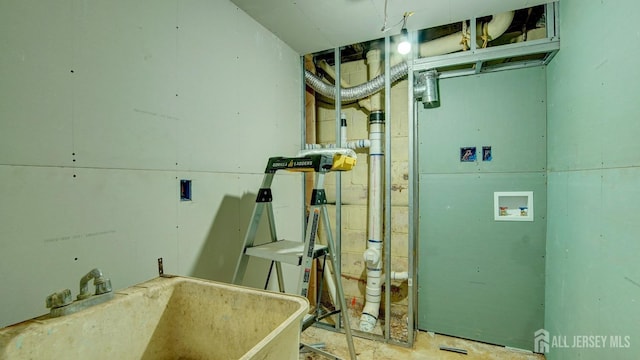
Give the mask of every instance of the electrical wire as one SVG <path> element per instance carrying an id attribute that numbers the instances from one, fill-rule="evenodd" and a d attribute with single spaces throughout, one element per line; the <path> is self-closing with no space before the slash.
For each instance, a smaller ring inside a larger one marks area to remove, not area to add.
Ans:
<path id="1" fill-rule="evenodd" d="M 381 30 L 382 32 L 386 32 L 396 27 L 401 24 L 402 24 L 402 28 L 406 28 L 406 26 L 407 18 L 413 15 L 414 13 L 413 11 L 409 11 L 404 13 L 402 19 L 389 27 L 386 26 L 387 22 L 387 0 L 385 0 L 385 9 L 384 22 L 383 26 Z"/>
<path id="2" fill-rule="evenodd" d="M 388 3 L 387 0 L 385 0 L 384 11 L 384 20 L 383 25 L 381 29 L 381 32 L 386 32 L 384 31 L 390 30 L 386 28 L 387 20 L 387 7 Z"/>

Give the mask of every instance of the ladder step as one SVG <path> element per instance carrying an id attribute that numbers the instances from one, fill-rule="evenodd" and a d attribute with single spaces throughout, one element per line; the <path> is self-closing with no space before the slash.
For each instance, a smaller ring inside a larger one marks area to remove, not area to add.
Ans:
<path id="1" fill-rule="evenodd" d="M 312 325 L 316 322 L 316 318 L 314 314 L 306 314 L 303 319 L 301 325 L 301 330 L 303 331 Z"/>
<path id="2" fill-rule="evenodd" d="M 305 244 L 301 242 L 286 240 L 279 240 L 277 241 L 246 248 L 245 254 L 249 256 L 253 256 L 298 266 L 302 264 L 303 253 Z M 313 258 L 317 258 L 323 256 L 328 253 L 328 247 L 317 243 L 314 246 Z"/>

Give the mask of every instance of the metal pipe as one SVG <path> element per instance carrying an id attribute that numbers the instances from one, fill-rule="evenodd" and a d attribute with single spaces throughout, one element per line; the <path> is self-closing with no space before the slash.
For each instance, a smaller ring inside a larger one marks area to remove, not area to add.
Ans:
<path id="1" fill-rule="evenodd" d="M 336 247 L 334 256 L 337 261 L 333 262 L 335 277 L 339 282 L 341 278 L 341 238 L 342 220 L 341 185 L 342 181 L 341 172 L 337 171 L 336 174 L 336 201 L 335 210 L 336 214 L 335 231 L 335 247 Z M 335 117 L 336 121 L 335 134 L 336 143 L 340 145 L 341 129 L 341 87 L 338 80 L 334 89 L 334 95 L 336 100 L 335 107 Z M 341 49 L 336 46 L 334 53 L 334 58 L 336 78 L 341 79 Z M 336 323 L 337 330 L 340 326 L 341 320 L 343 316 L 343 312 L 349 311 L 345 308 L 341 309 L 341 313 L 338 314 L 338 320 Z M 340 308 L 339 304 L 343 303 L 345 299 L 337 299 L 334 303 L 335 307 Z"/>
<path id="2" fill-rule="evenodd" d="M 385 110 L 387 114 L 387 118 L 385 124 L 385 135 L 384 146 L 385 144 L 384 189 L 384 218 L 383 224 L 384 232 L 384 251 L 385 259 L 384 263 L 385 277 L 386 284 L 390 285 L 391 275 L 391 208 L 391 186 L 392 182 L 391 177 L 391 123 L 392 119 L 391 96 L 391 83 L 389 78 L 390 68 L 390 39 L 388 35 L 385 39 Z M 386 340 L 390 340 L 391 330 L 391 293 L 389 285 L 385 291 L 385 312 L 384 335 Z"/>

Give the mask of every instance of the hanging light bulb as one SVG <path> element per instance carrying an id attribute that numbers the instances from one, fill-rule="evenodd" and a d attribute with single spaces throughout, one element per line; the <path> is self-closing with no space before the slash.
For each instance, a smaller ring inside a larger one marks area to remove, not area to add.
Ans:
<path id="1" fill-rule="evenodd" d="M 413 12 L 405 12 L 403 16 L 401 32 L 400 33 L 400 41 L 397 47 L 398 53 L 405 55 L 411 52 L 411 45 L 406 27 L 407 18 L 413 14 Z"/>
<path id="2" fill-rule="evenodd" d="M 407 29 L 403 27 L 400 34 L 400 42 L 397 47 L 398 54 L 399 53 L 403 55 L 404 55 L 408 54 L 411 50 L 411 43 L 409 42 L 408 33 Z"/>

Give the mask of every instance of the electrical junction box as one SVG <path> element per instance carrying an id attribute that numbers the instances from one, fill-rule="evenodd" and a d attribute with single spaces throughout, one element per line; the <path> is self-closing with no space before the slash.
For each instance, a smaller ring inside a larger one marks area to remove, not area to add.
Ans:
<path id="1" fill-rule="evenodd" d="M 180 200 L 183 201 L 191 201 L 192 199 L 192 181 L 190 180 L 180 180 Z"/>

